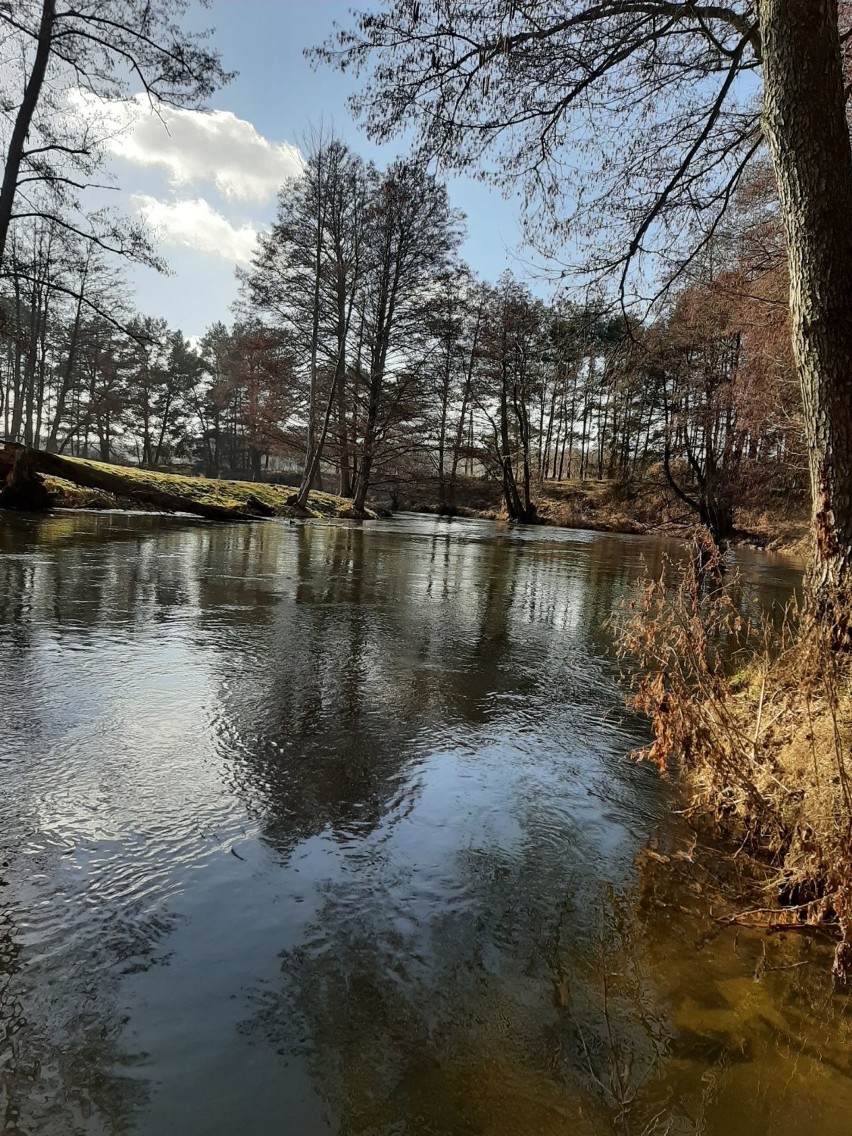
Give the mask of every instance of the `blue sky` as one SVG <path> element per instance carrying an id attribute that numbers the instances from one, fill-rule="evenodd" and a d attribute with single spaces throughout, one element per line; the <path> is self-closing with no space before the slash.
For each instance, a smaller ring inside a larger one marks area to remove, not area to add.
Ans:
<path id="1" fill-rule="evenodd" d="M 136 301 L 140 312 L 165 317 L 188 335 L 200 335 L 214 320 L 231 320 L 230 306 L 236 296 L 235 259 L 246 258 L 254 232 L 268 223 L 274 212 L 276 187 L 286 173 L 299 167 L 293 149 L 299 147 L 311 125 L 328 124 L 361 154 L 384 164 L 406 148 L 403 142 L 377 148 L 351 119 L 345 104 L 356 80 L 327 69 L 315 71 L 303 56 L 303 48 L 325 40 L 335 20 L 346 22 L 350 0 L 214 0 L 209 9 L 192 11 L 192 21 L 216 27 L 216 41 L 227 67 L 239 71 L 238 77 L 209 101 L 212 115 L 184 114 L 167 120 L 169 129 L 135 107 L 115 109 L 116 122 L 133 121 L 115 141 L 113 163 L 123 208 L 146 216 L 160 234 L 160 249 L 173 271 L 167 279 L 147 270 L 135 271 Z M 466 213 L 468 234 L 464 255 L 478 275 L 493 280 L 508 266 L 523 271 L 516 257 L 521 238 L 518 200 L 505 200 L 498 191 L 471 179 L 450 179 L 451 202 Z"/>

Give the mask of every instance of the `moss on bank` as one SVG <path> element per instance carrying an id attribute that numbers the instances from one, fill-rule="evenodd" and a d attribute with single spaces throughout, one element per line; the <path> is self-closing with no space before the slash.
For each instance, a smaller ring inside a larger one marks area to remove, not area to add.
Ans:
<path id="1" fill-rule="evenodd" d="M 128 496 L 106 492 L 100 489 L 83 487 L 63 478 L 47 475 L 43 479 L 55 507 L 104 509 L 109 508 L 140 508 L 140 502 L 132 495 L 135 490 L 167 493 L 198 504 L 219 506 L 227 509 L 244 510 L 257 502 L 274 517 L 302 517 L 353 518 L 352 501 L 329 493 L 312 490 L 306 511 L 298 510 L 288 503 L 294 492 L 293 487 L 179 475 L 121 466 L 74 458 L 65 460 L 78 466 L 114 475 L 119 473 L 128 485 Z M 368 509 L 367 516 L 372 519 L 377 515 Z"/>

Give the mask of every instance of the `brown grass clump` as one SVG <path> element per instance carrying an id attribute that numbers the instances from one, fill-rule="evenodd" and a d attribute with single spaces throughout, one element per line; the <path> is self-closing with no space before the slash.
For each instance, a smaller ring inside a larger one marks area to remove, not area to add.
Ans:
<path id="1" fill-rule="evenodd" d="M 708 537 L 696 540 L 690 560 L 679 568 L 669 563 L 659 579 L 643 584 L 618 621 L 619 653 L 636 664 L 630 701 L 633 708 L 650 719 L 654 733 L 652 745 L 634 755 L 680 773 L 691 795 L 690 813 L 713 820 L 772 866 L 765 905 L 735 917 L 735 921 L 774 930 L 816 928 L 832 933 L 838 940 L 834 968 L 839 979 L 852 977 L 852 667 L 848 653 L 833 650 L 828 631 L 816 620 L 791 607 L 777 627 L 768 616 L 748 616 L 736 580 L 725 575 L 719 553 Z"/>

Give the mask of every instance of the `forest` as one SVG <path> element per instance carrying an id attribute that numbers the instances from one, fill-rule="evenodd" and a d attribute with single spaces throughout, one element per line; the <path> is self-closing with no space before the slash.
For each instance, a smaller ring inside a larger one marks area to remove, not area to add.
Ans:
<path id="1" fill-rule="evenodd" d="M 335 138 L 316 135 L 301 176 L 281 188 L 275 224 L 262 235 L 251 266 L 241 270 L 236 321 L 229 327 L 217 322 L 194 344 L 164 321 L 134 313 L 114 263 L 49 218 L 38 217 L 14 229 L 3 287 L 2 423 L 6 439 L 58 454 L 243 480 L 284 479 L 298 484 L 300 506 L 313 486 L 337 492 L 362 513 L 369 495 L 393 506 L 407 500 L 451 515 L 478 486 L 513 522 L 533 522 L 548 483 L 603 481 L 634 494 L 644 483 L 681 523 L 703 522 L 721 540 L 765 515 L 804 515 L 807 483 L 800 403 L 789 335 L 783 243 L 766 166 L 753 169 L 718 233 L 651 320 L 638 320 L 599 295 L 568 290 L 547 302 L 508 269 L 497 282 L 482 282 L 458 255 L 464 220 L 450 207 L 445 186 L 410 162 L 379 171 Z M 468 493 L 456 499 L 460 477 Z"/>
<path id="2" fill-rule="evenodd" d="M 717 540 L 732 534 L 735 506 L 797 496 L 824 483 L 825 546 L 836 543 L 843 526 L 833 502 L 845 483 L 825 421 L 841 422 L 829 374 L 843 351 L 824 359 L 838 317 L 819 317 L 820 304 L 842 310 L 841 227 L 829 223 L 831 194 L 814 178 L 828 162 L 837 203 L 844 200 L 848 144 L 845 86 L 848 5 L 819 1 L 819 28 L 801 41 L 803 12 L 739 3 L 695 9 L 658 0 L 635 9 L 612 2 L 532 17 L 512 2 L 491 4 L 478 27 L 471 7 L 403 1 L 360 16 L 307 53 L 316 65 L 350 69 L 364 80 L 349 102 L 371 137 L 384 141 L 413 128 L 414 153 L 380 170 L 322 127 L 312 129 L 298 173 L 281 186 L 276 220 L 259 235 L 250 265 L 242 269 L 233 326 L 213 325 L 193 344 L 167 322 L 136 313 L 121 276 L 121 260 L 166 269 L 144 224 L 86 203 L 109 153 L 97 119 L 74 118 L 66 108 L 123 98 L 133 75 L 153 105 L 192 107 L 232 80 L 204 32 L 184 31 L 185 2 L 138 9 L 128 0 L 107 17 L 89 9 L 60 11 L 52 0 L 7 17 L 7 52 L 34 51 L 23 69 L 23 96 L 4 110 L 9 131 L 0 200 L 3 431 L 7 441 L 50 452 L 255 479 L 279 463 L 299 472 L 298 506 L 325 477 L 362 513 L 371 489 L 432 476 L 439 510 L 453 512 L 459 470 L 499 484 L 507 518 L 523 523 L 537 519 L 536 493 L 546 481 L 658 478 Z M 464 222 L 428 160 L 488 177 L 498 168 L 523 191 L 528 239 L 557 264 L 569 235 L 584 259 L 585 287 L 560 286 L 548 301 L 508 270 L 496 281 L 481 281 L 459 256 Z M 561 59 L 576 67 L 561 102 L 542 76 Z M 825 89 L 807 102 L 799 54 L 805 50 Z M 789 126 L 784 109 L 788 102 L 815 120 Z M 763 109 L 748 84 L 759 70 L 764 77 Z M 839 585 L 844 569 L 834 553 L 827 584 Z M 589 155 L 572 175 L 564 164 L 572 152 Z M 799 246 L 819 238 L 819 255 L 805 256 Z M 633 145 L 617 149 L 623 131 L 636 131 Z M 673 91 L 681 97 L 667 109 L 658 96 Z"/>

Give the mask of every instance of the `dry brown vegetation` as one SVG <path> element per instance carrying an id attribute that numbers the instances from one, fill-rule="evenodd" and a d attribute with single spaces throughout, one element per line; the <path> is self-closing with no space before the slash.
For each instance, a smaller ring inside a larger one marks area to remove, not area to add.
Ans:
<path id="1" fill-rule="evenodd" d="M 841 980 L 852 976 L 852 665 L 847 653 L 836 651 L 822 625 L 793 607 L 774 625 L 769 617 L 750 617 L 736 580 L 726 574 L 717 549 L 706 538 L 696 541 L 691 558 L 680 567 L 670 563 L 660 578 L 642 586 L 619 620 L 620 653 L 637 665 L 630 701 L 634 709 L 650 718 L 655 736 L 651 746 L 636 755 L 682 777 L 690 796 L 689 813 L 694 820 L 706 820 L 735 834 L 741 851 L 757 855 L 770 870 L 763 882 L 764 900 L 733 920 L 773 930 L 819 930 L 837 939 L 834 971 Z"/>
<path id="2" fill-rule="evenodd" d="M 569 479 L 542 482 L 535 493 L 538 521 L 548 525 L 637 534 L 652 533 L 688 536 L 696 526 L 696 516 L 684 507 L 664 481 L 661 471 L 658 478 L 623 482 L 611 479 Z M 747 501 L 736 510 L 734 539 L 772 550 L 799 551 L 804 548 L 808 530 L 807 508 L 796 498 L 773 501 L 771 508 Z M 456 489 L 456 516 L 503 520 L 506 516 L 499 485 L 480 478 L 459 477 Z M 411 482 L 394 497 L 398 508 L 438 513 L 437 479 L 424 479 Z"/>

